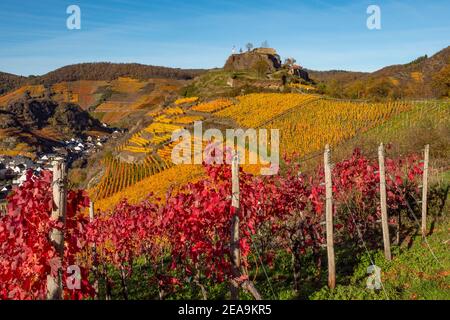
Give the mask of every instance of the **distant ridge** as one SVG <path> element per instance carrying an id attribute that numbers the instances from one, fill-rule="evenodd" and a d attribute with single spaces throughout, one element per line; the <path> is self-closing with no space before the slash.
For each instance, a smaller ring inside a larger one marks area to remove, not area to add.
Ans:
<path id="1" fill-rule="evenodd" d="M 316 82 L 318 89 L 318 93 L 322 93 L 339 98 L 364 99 L 420 99 L 450 97 L 450 46 L 429 57 L 422 56 L 409 63 L 389 66 L 371 73 L 346 71 L 342 70 L 320 71 L 305 69 L 309 74 L 310 78 Z M 60 68 L 43 75 L 24 77 L 0 72 L 0 96 L 8 92 L 27 84 L 50 86 L 56 83 L 83 80 L 92 80 L 111 81 L 123 76 L 141 80 L 156 78 L 161 78 L 181 80 L 188 80 L 208 71 L 201 69 L 183 69 L 146 65 L 135 63 L 119 63 L 100 62 L 96 63 L 84 63 L 71 65 Z M 240 55 L 232 55 L 225 65 L 225 69 L 239 70 L 245 68 L 261 60 L 241 59 L 236 58 L 251 56 L 252 52 Z"/>
<path id="2" fill-rule="evenodd" d="M 204 70 L 194 69 L 184 69 L 147 65 L 135 63 L 119 63 L 99 62 L 97 63 L 84 63 L 65 66 L 40 76 L 34 76 L 24 77 L 0 72 L 0 95 L 17 88 L 25 84 L 41 84 L 45 86 L 49 86 L 61 82 L 65 82 L 81 80 L 99 80 L 108 81 L 116 79 L 120 77 L 128 77 L 137 79 L 166 78 L 171 79 L 186 80 L 191 79 L 204 72 Z"/>
<path id="3" fill-rule="evenodd" d="M 430 57 L 426 56 L 422 56 L 408 63 L 396 65 L 388 66 L 372 73 L 356 72 L 338 70 L 326 71 L 318 71 L 308 70 L 310 77 L 323 86 L 324 93 L 341 98 L 392 98 L 396 99 L 401 98 L 432 98 L 449 97 L 450 77 L 450 45 Z"/>
<path id="4" fill-rule="evenodd" d="M 22 76 L 19 76 L 12 74 L 1 72 L 0 73 L 0 95 L 17 88 L 25 84 L 27 80 L 27 78 Z"/>

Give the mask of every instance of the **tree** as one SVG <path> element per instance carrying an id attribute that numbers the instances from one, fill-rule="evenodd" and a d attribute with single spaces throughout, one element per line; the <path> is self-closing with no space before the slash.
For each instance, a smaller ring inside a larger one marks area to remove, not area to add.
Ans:
<path id="1" fill-rule="evenodd" d="M 246 46 L 248 52 L 252 50 L 254 46 L 252 43 L 247 43 Z"/>
<path id="2" fill-rule="evenodd" d="M 398 98 L 399 95 L 398 90 L 392 83 L 392 82 L 387 79 L 381 78 L 383 79 L 376 79 L 369 81 L 367 85 L 366 94 L 368 98 L 379 99 L 394 98 Z"/>
<path id="3" fill-rule="evenodd" d="M 291 66 L 295 64 L 296 63 L 296 59 L 292 57 L 287 58 L 285 59 L 285 63 L 287 66 Z"/>
<path id="4" fill-rule="evenodd" d="M 360 80 L 356 80 L 347 87 L 345 89 L 345 95 L 353 99 L 361 99 L 364 97 L 366 88 L 364 82 Z"/>
<path id="5" fill-rule="evenodd" d="M 334 97 L 341 98 L 343 93 L 343 88 L 344 90 L 342 83 L 335 79 L 332 79 L 329 83 L 326 88 L 326 94 L 327 94 Z"/>
<path id="6" fill-rule="evenodd" d="M 262 42 L 261 47 L 264 48 L 269 48 L 269 44 L 267 40 L 266 40 Z"/>
<path id="7" fill-rule="evenodd" d="M 243 53 L 243 50 L 244 49 L 240 48 L 239 53 Z"/>
<path id="8" fill-rule="evenodd" d="M 443 67 L 440 71 L 433 76 L 432 81 L 432 86 L 436 94 L 440 97 L 446 97 L 444 96 L 450 97 L 450 66 L 448 63 L 447 65 Z"/>

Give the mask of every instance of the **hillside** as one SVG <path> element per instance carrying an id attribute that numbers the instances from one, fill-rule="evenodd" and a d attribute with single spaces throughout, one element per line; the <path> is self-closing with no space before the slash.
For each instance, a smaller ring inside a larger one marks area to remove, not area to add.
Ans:
<path id="1" fill-rule="evenodd" d="M 88 131 L 108 132 L 97 119 L 91 117 L 88 112 L 82 110 L 79 106 L 69 103 L 65 103 L 59 104 L 52 100 L 47 98 L 36 99 L 29 96 L 25 96 L 20 99 L 10 104 L 5 108 L 0 110 L 0 135 L 2 139 L 0 143 L 0 150 L 35 152 L 51 151 L 52 147 L 61 145 L 62 140 L 69 139 L 74 136 L 81 137 Z"/>
<path id="2" fill-rule="evenodd" d="M 332 81 L 337 81 L 343 83 L 348 83 L 362 78 L 365 76 L 369 75 L 369 73 L 363 72 L 357 72 L 341 70 L 318 71 L 307 69 L 308 72 L 311 78 L 318 83 L 328 83 Z"/>
<path id="3" fill-rule="evenodd" d="M 341 159 L 350 155 L 354 149 L 363 146 L 367 152 L 374 153 L 380 140 L 394 145 L 392 152 L 396 155 L 420 151 L 424 144 L 433 141 L 433 157 L 436 165 L 446 167 L 448 163 L 444 156 L 450 142 L 446 138 L 449 132 L 445 128 L 449 125 L 448 103 L 443 102 L 435 105 L 431 103 L 395 102 L 383 102 L 375 103 L 330 99 L 315 95 L 292 93 L 253 93 L 232 98 L 206 99 L 201 101 L 197 98 L 181 99 L 169 107 L 145 115 L 141 120 L 145 125 L 127 135 L 126 140 L 112 151 L 111 158 L 104 159 L 101 167 L 106 169 L 97 173 L 97 186 L 90 185 L 92 194 L 96 196 L 100 207 L 105 210 L 117 203 L 121 198 L 126 197 L 134 202 L 152 192 L 163 196 L 170 184 L 176 186 L 188 182 L 197 170 L 181 165 L 173 166 L 170 156 L 174 145 L 170 141 L 171 133 L 176 129 L 185 128 L 192 131 L 194 121 L 201 120 L 207 128 L 271 128 L 280 130 L 280 151 L 282 155 L 293 155 L 295 159 L 313 158 L 311 162 L 305 162 L 304 169 L 315 167 L 320 159 L 325 144 L 332 144 L 336 157 Z M 261 166 L 246 165 L 245 170 L 249 172 L 257 172 Z M 421 139 L 413 139 L 414 132 L 421 132 Z"/>
<path id="4" fill-rule="evenodd" d="M 84 80 L 65 82 L 60 82 L 49 86 L 39 85 L 25 85 L 0 97 L 0 108 L 4 108 L 9 104 L 21 99 L 25 94 L 38 99 L 46 96 L 58 103 L 73 103 L 79 105 L 83 110 L 87 110 L 101 121 L 111 125 L 119 125 L 127 128 L 130 121 L 130 117 L 138 116 L 160 105 L 163 105 L 168 100 L 175 99 L 182 87 L 186 85 L 186 81 L 173 79 L 154 79 L 142 80 L 121 77 L 111 81 Z"/>
<path id="5" fill-rule="evenodd" d="M 388 66 L 372 73 L 349 72 L 343 71 L 327 71 L 321 72 L 313 71 L 309 71 L 312 79 L 316 81 L 323 92 L 332 96 L 341 98 L 374 99 L 391 99 L 410 98 L 419 99 L 449 97 L 450 79 L 450 46 L 430 57 L 422 56 L 407 64 Z"/>
<path id="6" fill-rule="evenodd" d="M 138 259 L 149 243 L 163 245 L 164 249 L 177 248 L 177 243 L 188 244 L 187 252 L 204 264 L 215 264 L 213 256 L 224 256 L 204 249 L 203 245 L 223 238 L 217 230 L 229 236 L 230 170 L 225 166 L 205 167 L 199 164 L 173 164 L 171 156 L 176 144 L 170 140 L 175 130 L 185 129 L 192 133 L 195 121 L 202 121 L 203 128 L 214 128 L 222 132 L 230 128 L 280 129 L 281 170 L 278 175 L 267 177 L 258 176 L 267 163 L 242 165 L 241 192 L 246 216 L 258 217 L 242 223 L 244 235 L 248 226 L 254 226 L 256 232 L 245 241 L 263 252 L 255 265 L 249 264 L 250 274 L 264 297 L 284 299 L 304 298 L 317 299 L 351 298 L 386 299 L 383 292 L 367 291 L 360 269 L 366 267 L 371 255 L 381 262 L 381 239 L 379 219 L 379 189 L 377 147 L 381 141 L 386 143 L 389 225 L 398 229 L 398 244 L 392 229 L 391 238 L 394 262 L 383 265 L 386 271 L 383 275 L 389 298 L 421 298 L 446 297 L 440 292 L 445 286 L 447 261 L 443 234 L 429 239 L 444 267 L 435 265 L 423 273 L 419 268 L 433 261 L 415 236 L 419 230 L 408 210 L 418 215 L 421 177 L 421 153 L 425 144 L 430 144 L 430 233 L 447 226 L 438 220 L 446 208 L 448 169 L 450 106 L 447 101 L 387 101 L 375 102 L 332 98 L 322 95 L 293 91 L 293 84 L 281 85 L 281 79 L 265 79 L 251 71 L 233 71 L 213 70 L 190 81 L 166 79 L 138 79 L 121 77 L 110 81 L 87 80 L 57 83 L 48 87 L 41 85 L 27 85 L 0 98 L 4 105 L 0 112 L 2 142 L 9 142 L 16 137 L 49 138 L 62 139 L 64 134 L 80 136 L 87 130 L 96 130 L 101 123 L 90 117 L 89 112 L 100 119 L 123 124 L 128 131 L 123 131 L 70 169 L 69 180 L 86 191 L 101 218 L 95 222 L 93 240 L 104 239 L 111 233 L 111 239 L 129 239 L 129 246 L 141 240 L 143 250 L 133 252 L 126 264 L 139 271 L 146 259 Z M 331 144 L 332 152 L 336 237 L 337 291 L 327 290 L 322 262 L 325 258 L 323 221 L 325 195 L 322 168 L 324 146 Z M 148 273 L 136 272 L 120 276 L 128 282 L 120 282 L 115 268 L 108 273 L 113 282 L 129 287 L 134 291 L 112 289 L 112 297 L 136 298 L 142 296 L 157 297 L 159 293 L 147 285 L 141 290 L 137 283 L 148 283 Z M 224 298 L 229 287 L 215 279 L 205 281 L 204 294 L 211 298 Z M 191 289 L 191 279 L 185 289 L 180 287 L 173 290 L 177 296 L 199 298 L 201 293 Z M 43 141 L 18 140 L 19 148 L 49 144 Z M 157 250 L 158 261 L 178 255 L 178 251 Z M 183 265 L 170 271 L 181 275 L 180 283 L 191 276 Z M 283 226 L 296 226 L 291 230 L 265 229 L 275 221 Z M 241 153 L 247 159 L 255 152 L 247 143 Z M 206 240 L 199 245 L 184 240 L 199 235 Z M 218 242 L 220 252 L 226 252 L 229 245 L 227 241 Z M 306 237 L 298 237 L 298 223 L 305 227 Z M 415 252 L 422 257 L 416 264 L 408 264 Z M 227 83 L 230 78 L 246 85 L 233 87 Z M 173 240 L 174 230 L 184 230 L 179 239 Z M 415 271 L 408 276 L 403 275 L 407 266 Z M 95 242 L 100 249 L 111 241 Z M 421 290 L 422 286 L 432 286 L 432 292 Z M 265 243 L 275 250 L 264 252 Z M 223 227 L 217 229 L 218 218 L 222 219 Z M 198 154 L 194 146 L 190 159 Z M 357 238 L 367 240 L 363 247 Z M 268 278 L 273 288 L 265 285 Z M 270 88 L 270 81 L 279 85 Z M 202 95 L 193 96 L 194 89 Z M 407 285 L 395 280 L 400 277 Z M 186 94 L 179 98 L 180 90 Z M 204 149 L 207 142 L 201 141 Z"/>
<path id="7" fill-rule="evenodd" d="M 26 82 L 27 78 L 25 77 L 15 75 L 7 73 L 1 72 L 0 73 L 0 96 L 5 93 L 21 86 Z"/>
<path id="8" fill-rule="evenodd" d="M 172 68 L 139 64 L 135 63 L 116 63 L 100 62 L 98 63 L 85 63 L 66 66 L 53 71 L 39 77 L 30 79 L 30 83 L 37 84 L 51 85 L 60 82 L 66 82 L 82 80 L 110 81 L 122 77 L 128 77 L 142 80 L 156 78 L 178 79 L 182 80 L 191 79 L 204 71 L 200 70 L 187 70 Z"/>
<path id="9" fill-rule="evenodd" d="M 14 75 L 0 72 L 0 95 L 25 85 L 42 85 L 48 87 L 57 83 L 78 81 L 82 80 L 101 81 L 111 81 L 123 77 L 128 77 L 141 80 L 154 79 L 175 79 L 182 80 L 191 79 L 205 71 L 201 70 L 190 70 L 174 68 L 146 65 L 134 63 L 119 63 L 99 62 L 97 63 L 84 63 L 71 65 L 60 68 L 43 75 L 24 77 Z"/>

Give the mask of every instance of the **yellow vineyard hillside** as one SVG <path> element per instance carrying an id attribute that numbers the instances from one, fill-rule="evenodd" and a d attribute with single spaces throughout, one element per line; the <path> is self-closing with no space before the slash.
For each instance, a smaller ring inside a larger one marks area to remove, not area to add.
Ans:
<path id="1" fill-rule="evenodd" d="M 197 97 L 188 97 L 190 98 L 185 98 L 179 99 L 175 101 L 175 105 L 180 105 L 192 103 L 196 102 L 200 99 Z"/>
<path id="2" fill-rule="evenodd" d="M 150 155 L 142 162 L 130 164 L 111 157 L 109 157 L 104 160 L 105 172 L 101 181 L 91 193 L 94 199 L 101 199 L 106 198 L 150 176 L 158 173 L 169 168 L 172 164 L 163 160 L 159 160 Z"/>
<path id="3" fill-rule="evenodd" d="M 209 112 L 214 112 L 219 111 L 228 107 L 232 105 L 233 103 L 231 100 L 227 99 L 218 99 L 213 101 L 205 103 L 199 104 L 193 107 L 192 108 L 193 111 L 206 112 L 211 113 Z"/>
<path id="4" fill-rule="evenodd" d="M 9 103 L 14 100 L 16 100 L 20 98 L 26 93 L 28 93 L 31 97 L 35 98 L 42 97 L 45 92 L 45 89 L 43 85 L 26 85 L 16 90 L 4 95 L 0 97 L 0 107 L 4 107 Z"/>
<path id="5" fill-rule="evenodd" d="M 202 176 L 204 172 L 202 166 L 194 165 L 180 165 L 168 169 L 159 173 L 152 175 L 133 185 L 125 188 L 108 198 L 103 199 L 96 201 L 96 209 L 105 210 L 111 209 L 123 199 L 127 199 L 131 203 L 136 203 L 143 200 L 152 192 L 156 198 L 157 197 L 164 199 L 167 191 L 171 188 L 175 190 L 186 183 L 194 181 Z M 91 191 L 92 193 L 96 191 Z"/>
<path id="6" fill-rule="evenodd" d="M 381 124 L 394 115 L 410 109 L 411 104 L 403 102 L 377 103 L 364 103 L 324 100 L 319 100 L 299 108 L 284 117 L 279 118 L 264 127 L 269 128 L 280 129 L 281 135 L 280 147 L 282 152 L 287 153 L 296 153 L 300 155 L 305 155 L 321 149 L 327 144 L 335 145 L 353 137 L 359 132 L 367 130 Z"/>
<path id="7" fill-rule="evenodd" d="M 306 155 L 322 149 L 326 143 L 335 145 L 350 139 L 360 132 L 378 126 L 396 114 L 411 109 L 410 103 L 401 102 L 389 103 L 365 103 L 334 100 L 330 100 L 307 94 L 286 94 L 264 93 L 241 96 L 236 99 L 238 103 L 231 105 L 230 100 L 222 99 L 196 105 L 193 111 L 213 112 L 211 121 L 225 117 L 235 120 L 238 126 L 256 128 L 262 124 L 264 128 L 280 129 L 281 139 L 280 143 L 281 153 L 295 153 L 301 155 Z M 141 152 L 146 154 L 144 164 L 126 164 L 116 159 L 108 162 L 106 171 L 102 181 L 96 189 L 97 199 L 104 208 L 111 207 L 124 197 L 137 201 L 150 192 L 164 193 L 171 183 L 187 183 L 191 177 L 198 176 L 202 165 L 185 166 L 172 166 L 171 155 L 175 143 L 170 141 L 172 132 L 192 123 L 194 119 L 202 119 L 176 106 L 160 110 L 151 115 L 155 121 L 129 139 L 125 147 L 117 151 Z M 258 174 L 261 164 L 244 166 L 244 170 Z M 249 150 L 242 151 L 248 155 Z"/>
<path id="8" fill-rule="evenodd" d="M 173 119 L 173 122 L 176 123 L 185 125 L 189 125 L 192 124 L 197 121 L 201 121 L 204 120 L 204 117 L 200 116 L 181 116 L 183 117 L 178 117 Z"/>
<path id="9" fill-rule="evenodd" d="M 310 102 L 319 99 L 315 96 L 306 94 L 287 94 L 266 93 L 262 94 L 251 94 L 238 97 L 238 103 L 230 107 L 215 113 L 215 117 L 221 117 L 230 118 L 237 122 L 241 126 L 250 128 L 254 128 L 259 126 L 265 122 L 286 112 L 293 108 Z"/>

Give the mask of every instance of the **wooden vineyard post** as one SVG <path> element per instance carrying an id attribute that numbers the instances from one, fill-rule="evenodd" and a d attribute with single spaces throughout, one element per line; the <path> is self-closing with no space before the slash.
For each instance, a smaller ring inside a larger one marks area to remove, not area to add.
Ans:
<path id="1" fill-rule="evenodd" d="M 234 208 L 234 213 L 232 218 L 231 231 L 231 243 L 230 247 L 233 272 L 233 277 L 236 278 L 239 276 L 240 270 L 240 261 L 239 230 L 239 221 L 240 201 L 239 178 L 239 158 L 237 153 L 234 153 L 232 161 L 232 208 Z M 231 300 L 239 300 L 239 285 L 234 279 L 231 284 Z"/>
<path id="2" fill-rule="evenodd" d="M 98 300 L 98 276 L 97 263 L 96 250 L 96 246 L 94 243 L 92 246 L 92 270 L 95 278 L 93 286 L 95 293 L 94 299 Z M 93 201 L 90 201 L 89 214 L 91 224 L 94 220 L 95 205 Z"/>
<path id="3" fill-rule="evenodd" d="M 332 191 L 332 180 L 331 176 L 330 155 L 330 150 L 329 145 L 326 145 L 324 156 L 325 185 L 326 187 L 326 232 L 327 246 L 328 268 L 328 285 L 330 289 L 334 289 L 336 284 L 335 263 L 334 243 L 333 230 L 333 214 Z"/>
<path id="4" fill-rule="evenodd" d="M 63 299 L 62 271 L 62 260 L 64 256 L 64 231 L 55 228 L 50 231 L 50 239 L 58 255 L 59 261 L 54 261 L 51 264 L 51 274 L 47 276 L 47 300 L 59 300 Z M 53 201 L 53 207 L 51 215 L 51 219 L 60 222 L 65 226 L 67 201 L 66 178 L 66 164 L 62 159 L 53 161 L 53 181 L 52 185 Z"/>
<path id="5" fill-rule="evenodd" d="M 423 173 L 422 194 L 422 223 L 421 228 L 422 236 L 426 238 L 427 226 L 427 202 L 428 182 L 428 178 L 429 156 L 429 145 L 426 145 L 424 151 L 424 164 Z"/>
<path id="6" fill-rule="evenodd" d="M 7 204 L 5 203 L 0 203 L 0 217 L 5 216 L 7 213 Z"/>
<path id="7" fill-rule="evenodd" d="M 379 164 L 380 186 L 380 195 L 382 226 L 384 249 L 385 258 L 390 261 L 391 259 L 390 241 L 389 232 L 387 211 L 386 194 L 386 181 L 385 174 L 384 151 L 384 147 L 382 142 L 378 149 Z"/>

